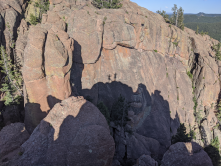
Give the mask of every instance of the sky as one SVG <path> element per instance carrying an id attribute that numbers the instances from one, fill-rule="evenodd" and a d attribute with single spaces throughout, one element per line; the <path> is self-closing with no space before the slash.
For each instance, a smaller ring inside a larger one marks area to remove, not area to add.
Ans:
<path id="1" fill-rule="evenodd" d="M 129 0 L 136 3 L 140 6 L 144 7 L 151 11 L 155 12 L 158 10 L 165 10 L 167 14 L 168 13 L 172 13 L 173 12 L 171 10 L 175 3 L 179 9 L 179 7 L 182 7 L 184 9 L 184 13 L 191 13 L 196 14 L 200 12 L 203 12 L 207 14 L 221 14 L 221 0 L 177 0 L 179 1 L 175 0 Z"/>

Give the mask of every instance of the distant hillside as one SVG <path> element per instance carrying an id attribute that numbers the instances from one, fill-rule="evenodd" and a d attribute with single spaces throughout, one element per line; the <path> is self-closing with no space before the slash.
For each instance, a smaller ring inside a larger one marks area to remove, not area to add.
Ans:
<path id="1" fill-rule="evenodd" d="M 184 15 L 184 22 L 185 26 L 195 31 L 196 31 L 197 27 L 197 24 L 199 27 L 199 32 L 204 31 L 204 32 L 208 32 L 208 36 L 209 35 L 213 38 L 217 40 L 221 41 L 221 14 L 206 14 L 201 12 L 197 14 L 194 14 Z"/>
<path id="2" fill-rule="evenodd" d="M 197 27 L 198 24 L 199 28 L 199 32 L 201 32 L 203 30 L 204 32 L 208 32 L 208 35 L 217 40 L 221 41 L 221 22 L 217 23 L 185 23 L 185 26 L 195 31 L 196 31 Z"/>
<path id="3" fill-rule="evenodd" d="M 195 15 L 199 16 L 212 17 L 221 17 L 221 14 L 208 14 L 201 12 Z"/>
<path id="4" fill-rule="evenodd" d="M 184 15 L 184 23 L 196 22 L 199 23 L 214 23 L 221 22 L 221 16 L 217 17 L 219 16 L 213 17 L 204 16 L 194 15 Z"/>

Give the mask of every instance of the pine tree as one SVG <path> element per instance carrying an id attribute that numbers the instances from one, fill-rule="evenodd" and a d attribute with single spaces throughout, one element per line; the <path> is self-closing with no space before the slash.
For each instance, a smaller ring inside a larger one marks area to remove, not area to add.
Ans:
<path id="1" fill-rule="evenodd" d="M 183 24 L 184 18 L 183 13 L 184 11 L 181 6 L 178 11 L 178 22 L 177 26 L 181 29 L 184 30 L 184 22 Z"/>
<path id="2" fill-rule="evenodd" d="M 176 25 L 177 11 L 177 5 L 175 3 L 173 9 L 172 7 L 173 14 L 171 18 L 171 20 L 172 24 Z"/>
<path id="3" fill-rule="evenodd" d="M 219 153 L 219 145 L 220 145 L 218 137 L 217 137 L 212 140 L 210 145 L 204 148 L 204 150 L 208 155 L 211 159 L 214 166 L 219 166 L 219 162 L 221 158 L 220 154 Z"/>
<path id="4" fill-rule="evenodd" d="M 178 142 L 190 142 L 191 141 L 191 137 L 186 133 L 186 129 L 185 125 L 181 123 L 178 129 L 177 130 L 177 134 L 176 135 L 172 137 L 171 144 L 174 144 Z"/>
<path id="5" fill-rule="evenodd" d="M 4 99 L 3 97 L 4 103 L 5 105 L 18 104 L 20 103 L 20 100 L 23 95 L 22 92 L 22 77 L 20 72 L 18 68 L 19 67 L 14 64 L 13 63 L 11 57 L 6 52 L 3 46 L 1 44 L 0 51 L 0 66 L 2 70 L 0 71 L 5 74 L 4 75 L 3 79 L 1 81 L 1 87 L 0 91 L 4 94 Z M 15 57 L 15 50 L 14 52 L 15 43 L 13 39 L 13 37 L 11 27 L 10 28 L 8 21 L 6 24 L 9 34 L 9 44 L 13 54 L 13 57 Z"/>
<path id="6" fill-rule="evenodd" d="M 5 52 L 5 50 L 3 46 L 2 45 L 0 49 L 1 57 L 0 64 L 2 69 L 1 72 L 2 72 L 6 75 L 5 76 L 1 83 L 2 87 L 0 90 L 2 92 L 5 94 L 3 99 L 4 99 L 5 102 L 4 103 L 5 105 L 18 104 L 20 103 L 21 96 L 23 96 L 21 89 L 22 85 L 22 79 L 21 74 L 18 70 L 16 65 L 13 64 L 10 58 Z"/>
<path id="7" fill-rule="evenodd" d="M 196 34 L 200 33 L 199 32 L 199 26 L 197 24 L 197 27 Z"/>
<path id="8" fill-rule="evenodd" d="M 121 125 L 119 126 L 124 127 L 126 124 L 128 120 L 129 122 L 128 114 L 128 110 L 130 106 L 129 105 L 125 100 L 125 98 L 120 95 L 120 96 L 117 101 L 113 104 L 111 111 L 111 122 L 112 120 L 115 124 L 116 125 Z"/>

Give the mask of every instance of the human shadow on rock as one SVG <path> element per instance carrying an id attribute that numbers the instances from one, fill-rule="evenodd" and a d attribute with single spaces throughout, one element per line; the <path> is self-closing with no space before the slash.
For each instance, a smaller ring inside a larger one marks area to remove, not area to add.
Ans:
<path id="1" fill-rule="evenodd" d="M 179 126 L 180 122 L 179 121 L 178 114 L 176 114 L 175 118 L 171 118 L 170 113 L 170 109 L 168 101 L 163 98 L 160 91 L 156 90 L 150 94 L 144 84 L 137 85 L 137 91 L 133 92 L 133 88 L 121 82 L 113 81 L 114 82 L 107 83 L 99 82 L 93 85 L 91 89 L 81 89 L 81 85 L 77 85 L 77 89 L 79 94 L 89 100 L 95 105 L 101 102 L 103 102 L 108 109 L 110 115 L 112 114 L 111 110 L 112 110 L 113 105 L 118 99 L 121 94 L 129 104 L 130 102 L 130 108 L 128 112 L 131 121 L 127 123 L 132 127 L 133 131 L 143 136 L 157 140 L 160 144 L 159 154 L 159 158 L 162 159 L 163 155 L 171 144 L 172 130 L 176 130 Z"/>

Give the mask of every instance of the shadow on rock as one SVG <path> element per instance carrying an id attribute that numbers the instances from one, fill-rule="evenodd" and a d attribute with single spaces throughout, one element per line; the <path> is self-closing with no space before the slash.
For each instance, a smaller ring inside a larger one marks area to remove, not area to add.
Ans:
<path id="1" fill-rule="evenodd" d="M 57 103 L 44 119 L 40 123 L 35 129 L 30 137 L 21 147 L 22 156 L 16 161 L 16 165 L 22 166 L 29 165 L 76 165 L 87 165 L 106 166 L 110 166 L 114 155 L 115 147 L 114 141 L 110 134 L 109 128 L 107 123 L 104 117 L 96 107 L 92 104 L 84 99 L 80 97 L 71 97 L 64 100 L 60 103 Z"/>

